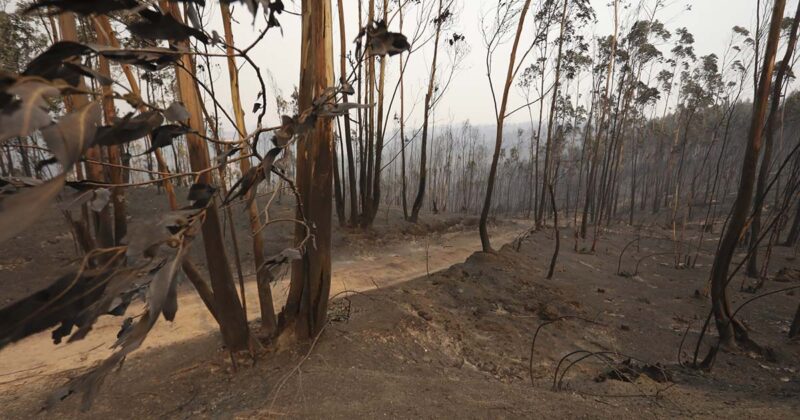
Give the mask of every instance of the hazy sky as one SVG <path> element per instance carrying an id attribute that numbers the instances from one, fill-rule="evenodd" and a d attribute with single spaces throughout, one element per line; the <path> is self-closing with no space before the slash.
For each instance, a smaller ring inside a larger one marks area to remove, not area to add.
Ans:
<path id="1" fill-rule="evenodd" d="M 435 118 L 438 123 L 468 120 L 476 124 L 494 124 L 494 112 L 484 64 L 485 53 L 480 30 L 481 15 L 497 4 L 497 0 L 456 0 L 461 6 L 459 17 L 452 27 L 453 31 L 465 35 L 471 50 L 462 63 L 447 93 L 436 109 Z M 755 0 L 665 0 L 666 6 L 656 15 L 672 32 L 679 27 L 687 27 L 696 37 L 695 49 L 698 56 L 715 52 L 720 54 L 730 41 L 731 29 L 735 24 L 751 28 L 755 25 Z M 273 75 L 276 85 L 287 95 L 298 81 L 300 18 L 286 13 L 280 16 L 284 34 L 272 30 L 252 54 L 256 62 Z M 407 103 L 420 102 L 411 112 L 410 122 L 412 126 L 422 121 L 419 116 L 433 50 L 431 45 L 412 55 L 406 79 L 407 110 L 414 106 Z M 239 22 L 234 28 L 237 45 L 247 45 L 258 34 L 251 24 L 252 18 L 242 6 L 236 8 L 234 16 Z M 597 14 L 598 23 L 586 29 L 595 34 L 610 34 L 613 11 L 610 0 L 591 0 Z M 251 107 L 258 92 L 258 85 L 252 72 L 244 66 L 241 87 L 246 110 Z M 357 0 L 345 0 L 344 5 L 347 17 L 347 40 L 352 42 L 357 31 Z M 500 49 L 495 58 L 494 73 L 496 84 L 502 84 L 508 62 L 507 49 Z M 387 82 L 392 90 L 399 74 L 397 57 L 388 60 Z M 212 27 L 221 28 L 217 17 L 219 12 L 215 4 L 208 11 L 212 19 Z M 524 103 L 517 91 L 513 89 L 509 108 L 514 108 Z M 268 92 L 268 116 L 275 121 L 275 106 L 271 96 L 273 92 Z M 284 1 L 289 10 L 300 12 L 299 1 Z M 517 113 L 509 122 L 520 122 L 527 119 L 526 113 Z M 338 27 L 334 24 L 335 55 L 338 59 Z M 220 60 L 219 79 L 223 82 L 228 76 Z M 619 16 L 624 21 L 629 11 L 623 9 Z M 248 115 L 248 124 L 254 124 L 255 116 Z M 671 46 L 665 45 L 659 47 L 667 54 Z M 532 31 L 532 18 L 526 26 L 528 32 Z M 404 33 L 414 32 L 412 26 L 404 28 Z M 650 7 L 656 0 L 643 0 Z M 395 19 L 391 29 L 396 31 L 398 23 Z M 336 0 L 333 7 L 336 14 Z M 333 22 L 338 23 L 336 15 Z M 640 4 L 637 0 L 630 3 Z"/>

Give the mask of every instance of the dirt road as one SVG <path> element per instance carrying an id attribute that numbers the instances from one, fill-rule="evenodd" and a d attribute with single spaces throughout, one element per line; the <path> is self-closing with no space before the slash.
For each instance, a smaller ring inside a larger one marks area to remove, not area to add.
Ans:
<path id="1" fill-rule="evenodd" d="M 430 236 L 418 236 L 403 240 L 383 240 L 376 244 L 371 241 L 357 241 L 335 250 L 331 296 L 346 290 L 362 291 L 389 286 L 440 270 L 462 261 L 481 247 L 476 228 L 465 228 Z M 18 386 L 23 383 L 69 370 L 86 367 L 108 356 L 121 323 L 122 318 L 104 317 L 98 321 L 93 332 L 84 340 L 66 345 L 53 346 L 49 332 L 42 333 L 7 347 L 0 354 L 0 393 L 4 386 Z M 216 324 L 194 291 L 187 287 L 179 298 L 179 308 L 175 323 L 160 321 L 147 338 L 142 350 L 172 344 L 217 331 Z M 498 244 L 511 242 L 525 227 L 523 223 L 507 222 L 493 229 L 493 241 Z M 252 279 L 245 284 L 249 318 L 255 320 L 258 316 L 256 287 Z M 272 285 L 276 308 L 281 308 L 288 291 L 288 282 L 285 278 Z M 128 316 L 136 315 L 140 307 L 128 310 Z"/>

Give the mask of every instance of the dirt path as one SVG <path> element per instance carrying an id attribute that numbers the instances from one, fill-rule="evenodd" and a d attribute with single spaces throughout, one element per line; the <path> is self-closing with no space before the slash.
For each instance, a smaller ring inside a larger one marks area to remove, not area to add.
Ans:
<path id="1" fill-rule="evenodd" d="M 481 247 L 476 228 L 462 230 L 425 237 L 421 236 L 406 240 L 384 240 L 377 244 L 365 245 L 359 241 L 334 251 L 334 276 L 332 281 L 331 296 L 346 290 L 363 291 L 385 287 L 410 280 L 448 267 L 465 259 Z M 53 346 L 49 332 L 42 333 L 7 347 L 0 358 L 0 391 L 5 386 L 18 386 L 23 383 L 70 370 L 86 367 L 107 357 L 121 322 L 121 318 L 103 317 L 98 321 L 93 332 L 84 340 L 66 345 Z M 150 334 L 143 346 L 143 350 L 177 343 L 217 331 L 217 326 L 194 291 L 186 290 L 179 298 L 179 309 L 175 323 L 159 322 Z M 524 223 L 504 223 L 493 230 L 493 241 L 498 244 L 511 242 L 525 227 Z M 249 319 L 258 319 L 257 292 L 253 282 L 249 281 L 246 286 Z M 288 292 L 288 281 L 283 279 L 272 286 L 277 308 L 282 306 Z M 138 308 L 131 308 L 127 314 L 132 316 L 138 313 Z"/>

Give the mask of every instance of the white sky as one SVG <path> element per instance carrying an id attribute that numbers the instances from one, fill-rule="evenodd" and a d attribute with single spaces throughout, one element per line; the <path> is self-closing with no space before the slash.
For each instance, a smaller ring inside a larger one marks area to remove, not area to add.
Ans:
<path id="1" fill-rule="evenodd" d="M 439 123 L 468 120 L 476 124 L 494 124 L 494 112 L 484 64 L 484 52 L 480 29 L 480 16 L 487 10 L 497 4 L 496 0 L 455 0 L 461 4 L 460 16 L 453 26 L 453 31 L 463 34 L 471 48 L 445 96 L 436 108 L 435 117 Z M 679 27 L 687 27 L 695 36 L 695 52 L 699 56 L 714 52 L 720 55 L 729 42 L 733 25 L 739 25 L 752 29 L 755 25 L 755 0 L 665 0 L 666 4 L 657 15 L 672 33 Z M 283 35 L 274 29 L 251 54 L 258 65 L 272 73 L 279 88 L 288 96 L 298 81 L 300 17 L 284 13 L 280 18 L 283 28 Z M 406 79 L 407 110 L 412 108 L 415 101 L 420 102 L 412 111 L 409 124 L 413 126 L 421 121 L 420 110 L 427 81 L 427 73 L 432 55 L 432 44 L 412 55 Z M 234 17 L 240 22 L 234 29 L 236 45 L 248 45 L 258 33 L 251 24 L 252 18 L 242 5 L 235 7 Z M 586 28 L 590 33 L 606 35 L 610 33 L 613 10 L 610 0 L 590 0 L 597 13 L 598 22 L 594 28 Z M 258 85 L 253 73 L 244 66 L 241 75 L 241 88 L 246 111 L 250 109 L 258 93 Z M 357 31 L 357 0 L 345 0 L 344 5 L 347 18 L 347 40 L 352 42 Z M 502 84 L 508 61 L 508 48 L 499 50 L 495 58 L 494 70 L 495 84 Z M 388 61 L 387 83 L 392 90 L 397 79 L 397 57 Z M 217 6 L 210 2 L 211 28 L 217 28 L 221 34 Z M 268 116 L 271 121 L 276 119 L 272 88 L 268 85 Z M 525 102 L 515 89 L 511 91 L 510 108 L 515 108 Z M 338 17 L 334 16 L 334 53 L 337 58 L 339 53 L 338 32 Z M 300 5 L 298 0 L 284 0 L 288 10 L 300 12 Z M 221 61 L 217 72 L 220 82 L 226 81 L 225 62 Z M 527 121 L 527 114 L 522 112 L 513 116 L 509 123 Z M 253 125 L 256 117 L 250 113 L 247 124 Z M 403 33 L 413 32 L 407 20 Z M 667 56 L 671 45 L 659 47 Z M 640 4 L 639 0 L 622 0 L 622 3 Z M 228 103 L 228 92 L 223 92 L 222 103 Z M 533 19 L 529 19 L 525 27 L 530 33 Z M 794 11 L 793 1 L 787 7 L 787 14 Z M 627 10 L 621 10 L 621 19 L 625 21 Z M 390 29 L 396 31 L 398 23 L 395 19 Z M 642 0 L 648 7 L 656 0 Z M 336 0 L 333 0 L 333 9 L 336 16 Z M 221 88 L 226 83 L 217 83 Z M 338 60 L 335 67 L 338 71 Z"/>

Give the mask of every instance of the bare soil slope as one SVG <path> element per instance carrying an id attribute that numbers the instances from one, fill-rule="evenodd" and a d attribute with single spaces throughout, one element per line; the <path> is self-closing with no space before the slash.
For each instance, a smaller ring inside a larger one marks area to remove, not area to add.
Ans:
<path id="1" fill-rule="evenodd" d="M 69 401 L 44 414 L 37 412 L 48 390 L 78 372 L 65 371 L 42 376 L 37 370 L 0 377 L 4 417 L 52 416 L 101 418 L 188 417 L 242 418 L 287 417 L 339 418 L 388 416 L 393 417 L 513 418 L 548 417 L 677 417 L 796 418 L 800 410 L 800 343 L 786 339 L 786 331 L 797 304 L 797 296 L 788 291 L 754 302 L 741 312 L 757 341 L 776 350 L 769 358 L 746 351 L 723 352 L 710 374 L 679 366 L 676 361 L 684 332 L 689 329 L 681 360 L 688 361 L 709 305 L 694 294 L 705 286 L 710 258 L 702 253 L 695 269 L 676 269 L 670 254 L 642 259 L 637 276 L 616 276 L 619 252 L 637 233 L 609 232 L 594 255 L 573 252 L 571 232 L 563 230 L 561 255 L 553 281 L 544 279 L 554 243 L 547 232 L 536 233 L 517 249 L 508 245 L 495 254 L 477 253 L 450 268 L 408 281 L 338 296 L 331 308 L 329 324 L 315 343 L 264 352 L 254 365 L 241 367 L 235 374 L 215 332 L 140 352 L 108 380 L 91 412 L 79 413 L 79 401 Z M 634 357 L 640 365 L 660 363 L 670 380 L 660 383 L 644 374 L 631 383 L 614 380 L 596 381 L 613 366 L 618 368 L 627 357 Z M 672 245 L 656 232 L 643 233 L 639 248 L 631 246 L 621 268 L 631 273 L 639 257 L 671 251 Z M 563 356 L 580 349 L 605 353 L 610 359 L 590 357 L 571 366 L 557 383 L 561 390 L 552 391 L 555 368 Z M 794 257 L 784 249 L 777 249 L 772 274 L 786 267 L 798 268 Z M 382 249 L 371 272 L 390 266 Z M 765 291 L 796 284 L 769 280 Z M 751 298 L 753 294 L 735 294 L 735 303 Z M 535 349 L 531 350 L 533 335 L 541 325 Z M 566 316 L 576 316 L 592 322 L 570 318 L 542 325 Z M 170 328 L 181 328 L 180 320 Z"/>

